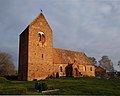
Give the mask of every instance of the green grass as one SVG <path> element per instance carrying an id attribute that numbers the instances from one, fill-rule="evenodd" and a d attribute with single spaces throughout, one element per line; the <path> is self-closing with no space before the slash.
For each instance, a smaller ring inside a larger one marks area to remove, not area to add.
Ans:
<path id="1" fill-rule="evenodd" d="M 12 81 L 8 83 L 4 82 L 6 83 L 1 83 L 0 86 L 1 87 L 7 88 L 8 86 L 8 88 L 12 86 L 16 86 L 22 88 L 26 88 L 27 90 L 25 94 L 29 94 L 33 95 L 37 94 L 52 95 L 71 95 L 69 94 L 76 95 L 105 95 L 109 96 L 110 95 L 114 95 L 119 96 L 120 94 L 120 79 L 110 79 L 112 80 L 101 79 L 86 77 L 82 78 L 67 78 L 51 79 L 47 79 L 40 82 L 43 82 L 47 84 L 49 89 L 60 89 L 60 90 L 55 92 L 43 93 L 35 92 L 34 89 L 34 83 L 36 82 L 32 81 Z"/>
<path id="2" fill-rule="evenodd" d="M 83 95 L 119 95 L 120 93 L 120 80 L 108 80 L 102 79 L 90 78 L 86 77 L 88 78 L 79 78 L 73 79 L 75 78 L 69 79 L 71 78 L 67 79 L 69 78 L 63 79 L 47 80 L 45 82 L 52 87 L 53 85 L 55 89 L 56 88 L 60 89 L 61 90 L 57 92 L 47 93 L 45 94 L 52 94 L 50 95 L 55 94 L 55 95 L 58 94 L 67 95 L 71 94 L 76 95 L 80 94 Z"/>

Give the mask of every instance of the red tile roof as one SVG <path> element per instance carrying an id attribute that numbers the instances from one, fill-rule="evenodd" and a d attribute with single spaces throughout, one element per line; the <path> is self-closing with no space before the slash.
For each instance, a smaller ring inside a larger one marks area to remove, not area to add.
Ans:
<path id="1" fill-rule="evenodd" d="M 93 65 L 89 58 L 86 56 L 84 52 L 80 52 L 68 50 L 63 49 L 53 48 L 53 63 L 56 64 L 69 64 L 67 63 L 71 64 L 76 63 L 81 64 L 84 65 L 82 64 L 87 65 Z"/>

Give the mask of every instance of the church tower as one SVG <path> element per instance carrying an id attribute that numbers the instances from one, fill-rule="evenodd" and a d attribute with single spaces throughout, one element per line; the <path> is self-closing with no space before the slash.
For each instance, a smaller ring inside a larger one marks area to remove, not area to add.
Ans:
<path id="1" fill-rule="evenodd" d="M 52 74 L 53 70 L 53 62 L 52 45 L 52 31 L 44 16 L 42 12 L 34 19 L 34 20 L 20 35 L 20 39 L 19 56 L 19 80 L 25 80 L 44 79 Z"/>

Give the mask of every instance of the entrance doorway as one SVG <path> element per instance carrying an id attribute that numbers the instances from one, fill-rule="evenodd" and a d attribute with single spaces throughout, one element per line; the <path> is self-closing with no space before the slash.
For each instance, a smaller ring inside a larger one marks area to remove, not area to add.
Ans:
<path id="1" fill-rule="evenodd" d="M 68 64 L 65 69 L 66 73 L 66 77 L 72 77 L 72 73 L 73 69 L 72 64 Z"/>

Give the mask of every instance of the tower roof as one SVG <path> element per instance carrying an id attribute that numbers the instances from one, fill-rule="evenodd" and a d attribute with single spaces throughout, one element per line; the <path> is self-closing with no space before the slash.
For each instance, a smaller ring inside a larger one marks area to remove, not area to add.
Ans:
<path id="1" fill-rule="evenodd" d="M 44 22 L 46 26 L 47 25 L 50 29 L 52 32 L 52 30 L 45 17 L 42 10 L 41 11 L 37 17 L 29 24 L 29 26 L 34 25 L 37 23 L 38 26 L 40 26 L 40 22 Z"/>
<path id="2" fill-rule="evenodd" d="M 37 17 L 28 25 L 30 25 L 37 21 L 38 19 L 43 18 L 46 20 L 42 10 L 41 11 Z"/>

